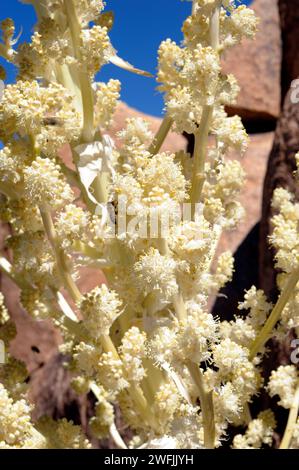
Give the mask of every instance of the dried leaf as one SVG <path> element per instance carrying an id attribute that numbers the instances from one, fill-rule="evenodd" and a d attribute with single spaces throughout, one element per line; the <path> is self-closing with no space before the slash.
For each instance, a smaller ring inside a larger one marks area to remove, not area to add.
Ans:
<path id="1" fill-rule="evenodd" d="M 150 73 L 146 71 L 144 71 L 135 67 L 128 62 L 124 60 L 115 54 L 116 55 L 112 55 L 109 60 L 110 60 L 111 63 L 123 69 L 136 74 L 148 77 L 152 77 L 154 76 Z"/>
<path id="2" fill-rule="evenodd" d="M 81 182 L 85 189 L 89 198 L 93 203 L 98 204 L 98 202 L 93 195 L 90 189 L 92 184 L 97 176 L 102 172 L 107 172 L 113 174 L 112 156 L 114 145 L 112 140 L 108 135 L 104 135 L 101 142 L 97 141 L 90 143 L 78 145 L 75 150 L 79 157 L 78 166 L 78 170 Z"/>

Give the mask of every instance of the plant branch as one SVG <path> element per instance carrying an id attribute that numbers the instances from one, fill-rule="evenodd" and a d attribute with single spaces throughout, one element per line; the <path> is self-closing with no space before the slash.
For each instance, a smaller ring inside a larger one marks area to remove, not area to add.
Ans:
<path id="1" fill-rule="evenodd" d="M 82 138 L 83 142 L 92 142 L 94 137 L 94 104 L 93 91 L 88 73 L 80 70 L 78 70 L 79 82 L 80 82 L 83 111 L 83 121 Z M 75 57 L 79 62 L 81 58 L 80 50 L 81 42 L 81 27 L 77 15 L 75 6 L 72 0 L 64 0 L 64 5 L 71 34 Z"/>
<path id="2" fill-rule="evenodd" d="M 279 448 L 282 449 L 288 449 L 291 443 L 291 442 L 296 424 L 298 415 L 299 405 L 299 384 L 298 384 L 294 397 L 292 405 L 290 409 L 287 425 L 284 434 L 282 441 Z"/>
<path id="3" fill-rule="evenodd" d="M 186 308 L 184 302 L 180 287 L 178 289 L 178 293 L 173 296 L 171 300 L 177 317 L 179 321 L 185 321 L 187 316 Z M 165 256 L 169 256 L 170 252 L 168 244 L 166 239 L 164 238 L 159 238 L 157 241 L 158 247 L 161 254 L 161 255 Z"/>
<path id="4" fill-rule="evenodd" d="M 195 133 L 194 164 L 193 174 L 191 186 L 191 215 L 193 220 L 194 220 L 196 209 L 196 205 L 200 200 L 205 178 L 204 170 L 207 150 L 208 138 L 214 108 L 211 104 L 203 106 L 201 120 L 198 129 Z M 210 45 L 214 50 L 218 52 L 219 44 L 220 10 L 220 6 L 217 6 L 211 17 L 210 24 L 209 37 Z M 193 12 L 194 8 L 195 3 L 193 3 Z"/>
<path id="5" fill-rule="evenodd" d="M 171 128 L 173 122 L 171 118 L 167 116 L 165 116 L 153 140 L 148 149 L 149 152 L 153 155 L 157 154 L 161 148 Z"/>
<path id="6" fill-rule="evenodd" d="M 259 334 L 253 343 L 250 349 L 249 359 L 252 360 L 256 355 L 262 347 L 268 340 L 272 331 L 276 324 L 279 320 L 282 312 L 288 302 L 290 297 L 296 286 L 299 280 L 299 266 L 289 277 L 273 310 Z"/>
<path id="7" fill-rule="evenodd" d="M 52 219 L 51 214 L 47 211 L 41 208 L 40 207 L 40 211 L 45 231 L 49 241 L 51 245 L 55 256 L 57 268 L 60 276 L 63 282 L 64 286 L 69 293 L 74 302 L 79 302 L 81 298 L 81 294 L 77 286 L 72 278 L 67 266 L 66 256 L 62 248 L 60 247 L 56 237 L 55 228 Z"/>
<path id="8" fill-rule="evenodd" d="M 204 106 L 202 112 L 201 122 L 197 131 L 195 134 L 194 162 L 194 166 L 191 187 L 191 215 L 193 220 L 194 220 L 196 204 L 200 201 L 202 191 L 205 178 L 204 169 L 207 149 L 209 130 L 213 112 L 213 106 Z"/>
<path id="9" fill-rule="evenodd" d="M 204 446 L 208 449 L 215 449 L 215 434 L 216 436 L 215 427 L 214 413 L 213 396 L 213 390 L 208 391 L 204 383 L 204 378 L 202 373 L 198 365 L 190 361 L 189 361 L 187 365 L 189 371 L 193 381 L 197 387 L 198 393 L 199 393 L 200 405 L 202 414 L 204 433 Z"/>
<path id="10" fill-rule="evenodd" d="M 144 395 L 142 388 L 138 385 L 130 383 L 129 391 L 132 397 L 132 398 L 136 405 L 140 414 L 148 423 L 150 425 L 154 428 L 156 427 L 154 417 L 151 412 L 151 409 Z M 109 351 L 116 360 L 121 360 L 112 340 L 111 340 L 110 336 L 102 335 L 100 339 L 103 349 L 107 354 Z M 125 363 L 123 366 L 125 367 Z"/>
<path id="11" fill-rule="evenodd" d="M 124 449 L 128 449 L 120 434 L 114 422 L 110 427 L 109 431 L 111 436 L 118 448 Z M 100 402 L 102 398 L 101 396 L 101 392 L 98 386 L 94 382 L 90 382 L 90 389 L 93 393 L 98 401 Z"/>

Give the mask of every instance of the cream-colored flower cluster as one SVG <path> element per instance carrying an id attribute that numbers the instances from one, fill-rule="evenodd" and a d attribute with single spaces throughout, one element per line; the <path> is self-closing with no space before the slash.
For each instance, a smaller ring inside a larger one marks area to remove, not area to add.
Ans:
<path id="1" fill-rule="evenodd" d="M 229 322 L 222 321 L 209 310 L 210 301 L 233 277 L 234 261 L 230 251 L 214 257 L 222 231 L 234 228 L 244 213 L 238 199 L 245 178 L 241 165 L 227 157 L 231 149 L 244 154 L 249 140 L 239 117 L 226 115 L 225 106 L 234 102 L 239 90 L 236 79 L 221 72 L 221 55 L 244 37 L 253 38 L 258 22 L 251 10 L 230 0 L 194 0 L 191 13 L 183 25 L 184 41 L 180 46 L 168 39 L 161 44 L 158 55 L 158 80 L 160 90 L 165 93 L 165 117 L 157 134 L 153 136 L 146 121 L 140 118 L 129 119 L 118 135 L 118 149 L 108 135 L 119 97 L 120 83 L 116 80 L 98 84 L 94 74 L 109 61 L 131 72 L 146 75 L 116 55 L 108 36 L 113 23 L 113 14 L 104 11 L 102 0 L 28 0 L 36 9 L 38 20 L 31 42 L 15 48 L 13 20 L 2 21 L 1 55 L 19 67 L 18 82 L 6 86 L 0 106 L 1 136 L 4 146 L 0 152 L 1 218 L 12 227 L 6 242 L 12 254 L 12 263 L 0 256 L 0 269 L 20 286 L 20 304 L 36 319 L 51 319 L 65 340 L 59 349 L 71 357 L 72 385 L 78 394 L 91 391 L 98 401 L 89 427 L 96 438 L 111 436 L 117 447 L 164 448 L 212 448 L 221 446 L 231 426 L 244 427 L 244 434 L 234 437 L 233 448 L 256 448 L 271 444 L 276 420 L 269 409 L 251 419 L 249 405 L 264 386 L 272 396 L 279 395 L 283 407 L 295 409 L 298 382 L 295 367 L 289 366 L 272 373 L 269 383 L 264 385 L 260 365 L 266 342 L 273 334 L 283 335 L 286 329 L 296 326 L 298 266 L 297 240 L 298 208 L 286 190 L 276 190 L 273 205 L 280 212 L 273 218 L 274 230 L 271 241 L 277 250 L 277 265 L 283 272 L 279 280 L 282 295 L 274 308 L 262 292 L 253 287 L 247 291 L 239 309 L 248 311 Z M 8 356 L 0 382 L 0 447 L 91 447 L 80 429 L 64 420 L 57 423 L 45 418 L 34 425 L 30 417 L 31 405 L 26 403 L 26 371 L 21 363 Z M 195 134 L 194 156 L 182 150 L 176 154 L 162 151 L 161 147 L 170 128 Z M 85 294 L 77 286 L 81 266 L 102 270 L 106 281 Z M 7 346 L 16 333 L 1 296 L 0 301 L 0 338 Z M 125 444 L 115 423 L 115 405 L 135 436 Z M 298 424 L 291 419 L 284 445 L 296 447 L 298 439 Z"/>

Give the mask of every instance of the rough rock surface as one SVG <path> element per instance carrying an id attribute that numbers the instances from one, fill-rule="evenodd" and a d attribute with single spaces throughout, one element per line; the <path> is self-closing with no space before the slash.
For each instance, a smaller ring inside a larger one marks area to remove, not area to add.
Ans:
<path id="1" fill-rule="evenodd" d="M 273 147 L 270 154 L 268 166 L 265 181 L 263 197 L 262 214 L 260 237 L 260 285 L 270 297 L 275 299 L 276 295 L 276 273 L 273 266 L 273 250 L 269 250 L 267 239 L 271 232 L 271 222 L 270 220 L 273 215 L 273 210 L 271 206 L 271 202 L 274 190 L 278 187 L 288 188 L 291 193 L 295 194 L 297 200 L 299 200 L 299 193 L 298 184 L 294 178 L 294 173 L 296 169 L 295 156 L 299 148 L 299 109 L 298 104 L 293 104 L 290 99 L 292 91 L 290 90 L 286 97 L 283 110 L 276 129 Z"/>
<path id="2" fill-rule="evenodd" d="M 280 110 L 280 81 L 281 59 L 281 43 L 279 19 L 277 0 L 255 0 L 251 6 L 255 11 L 257 15 L 260 19 L 259 30 L 256 36 L 255 40 L 244 40 L 241 45 L 235 47 L 227 52 L 223 60 L 224 70 L 227 73 L 232 73 L 237 77 L 241 90 L 237 103 L 233 108 L 229 110 L 233 114 L 237 112 L 245 121 L 250 122 L 258 120 L 268 121 L 272 121 L 278 117 Z"/>

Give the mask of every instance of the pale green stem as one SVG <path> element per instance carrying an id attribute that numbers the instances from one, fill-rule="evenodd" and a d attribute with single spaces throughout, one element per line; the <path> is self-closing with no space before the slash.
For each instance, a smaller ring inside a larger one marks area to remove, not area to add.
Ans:
<path id="1" fill-rule="evenodd" d="M 77 111 L 81 114 L 83 113 L 82 99 L 79 80 L 77 72 L 74 68 L 74 66 L 69 66 L 65 64 L 60 65 L 56 63 L 55 66 L 55 73 L 57 81 L 61 84 L 73 94 L 74 98 L 74 104 Z"/>
<path id="2" fill-rule="evenodd" d="M 299 386 L 298 384 L 295 394 L 290 410 L 287 424 L 282 441 L 279 448 L 282 449 L 288 449 L 290 446 L 291 442 L 294 432 L 297 421 L 299 406 Z"/>
<path id="3" fill-rule="evenodd" d="M 58 304 L 61 310 L 64 315 L 63 319 L 63 323 L 66 328 L 79 339 L 84 339 L 84 331 L 82 331 L 82 326 L 79 322 L 71 308 L 61 294 L 49 288 L 49 293 Z M 0 257 L 0 270 L 5 274 L 21 289 L 34 289 L 36 288 L 22 277 L 13 272 L 12 266 L 8 260 L 4 257 Z M 65 306 L 61 306 L 61 297 L 64 300 Z M 66 314 L 65 307 L 66 305 L 69 311 L 67 316 Z"/>
<path id="4" fill-rule="evenodd" d="M 60 308 L 60 309 L 67 318 L 76 323 L 78 322 L 78 319 L 72 308 L 70 306 L 64 297 L 60 292 L 53 289 L 54 290 L 51 290 L 55 299 L 55 300 Z"/>
<path id="5" fill-rule="evenodd" d="M 153 155 L 157 154 L 161 148 L 171 128 L 173 122 L 171 118 L 167 116 L 165 116 L 153 140 L 148 149 L 149 152 Z"/>
<path id="6" fill-rule="evenodd" d="M 193 404 L 188 390 L 183 382 L 182 378 L 166 363 L 162 364 L 161 365 L 163 369 L 166 373 L 169 379 L 172 380 L 176 387 L 180 395 L 186 400 L 188 404 L 192 406 Z"/>
<path id="7" fill-rule="evenodd" d="M 289 300 L 291 295 L 295 288 L 299 280 L 299 268 L 297 268 L 289 277 L 275 306 L 265 324 L 255 340 L 252 345 L 250 349 L 249 359 L 252 360 L 260 350 L 265 343 L 269 340 L 271 333 L 276 324 L 279 320 L 281 316 L 282 312 Z"/>
<path id="8" fill-rule="evenodd" d="M 146 397 L 149 402 L 154 402 L 155 395 L 163 383 L 165 384 L 166 373 L 162 370 L 156 366 L 150 358 L 143 358 L 142 362 L 144 367 L 147 372 L 146 377 L 142 380 L 142 385 Z"/>
<path id="9" fill-rule="evenodd" d="M 217 51 L 219 46 L 220 32 L 220 6 L 218 6 L 213 14 L 211 19 L 209 35 L 210 35 L 210 45 L 213 49 Z"/>
<path id="10" fill-rule="evenodd" d="M 46 448 L 48 441 L 48 437 L 38 430 L 33 426 L 32 426 L 30 430 L 30 433 L 33 438 L 32 441 L 34 443 L 32 449 L 36 449 L 39 448 L 41 449 Z M 31 447 L 28 447 L 28 449 L 31 449 Z"/>
<path id="11" fill-rule="evenodd" d="M 66 300 L 61 293 L 49 288 L 49 293 L 58 304 L 62 312 L 65 316 L 65 320 L 70 328 L 69 329 L 74 332 L 74 328 L 76 328 L 76 334 L 78 334 L 78 320 L 75 314 Z M 21 289 L 36 289 L 36 287 L 20 276 L 16 273 L 13 272 L 13 269 L 11 264 L 6 258 L 1 256 L 0 259 L 0 270 L 5 274 Z"/>
<path id="12" fill-rule="evenodd" d="M 198 129 L 195 134 L 194 161 L 194 165 L 192 181 L 191 186 L 191 215 L 193 220 L 194 220 L 196 205 L 200 200 L 201 195 L 205 179 L 204 171 L 207 148 L 209 131 L 213 112 L 213 106 L 204 106 L 202 111 L 202 115 L 200 124 Z"/>
<path id="13" fill-rule="evenodd" d="M 129 388 L 130 394 L 137 407 L 140 414 L 149 424 L 155 428 L 155 423 L 154 418 L 151 412 L 151 409 L 144 395 L 142 388 L 138 385 L 131 383 Z M 103 349 L 106 353 L 110 352 L 112 354 L 113 358 L 117 360 L 121 360 L 117 351 L 110 337 L 111 336 L 102 335 L 100 339 Z M 125 367 L 125 363 L 123 366 Z"/>
<path id="14" fill-rule="evenodd" d="M 207 390 L 204 382 L 204 378 L 202 373 L 198 365 L 190 361 L 189 361 L 187 365 L 189 371 L 192 378 L 194 382 L 197 387 L 198 392 L 200 401 L 200 405 L 202 416 L 204 432 L 204 444 L 205 448 L 210 449 L 215 449 L 215 438 L 216 434 L 215 427 L 214 411 L 213 398 L 213 390 Z"/>
<path id="15" fill-rule="evenodd" d="M 101 343 L 103 350 L 107 353 L 111 353 L 114 359 L 119 360 L 120 358 L 118 353 L 113 342 L 110 337 L 111 336 L 103 335 L 100 338 Z"/>
<path id="16" fill-rule="evenodd" d="M 60 276 L 63 282 L 64 286 L 69 293 L 74 302 L 78 303 L 81 299 L 81 294 L 77 286 L 71 276 L 68 269 L 65 254 L 63 250 L 59 245 L 56 235 L 54 226 L 51 215 L 46 209 L 40 208 L 40 211 L 45 231 L 45 232 L 52 247 L 55 256 L 57 268 Z"/>
<path id="17" fill-rule="evenodd" d="M 192 219 L 194 220 L 196 205 L 200 200 L 205 178 L 205 174 L 204 172 L 209 132 L 214 109 L 212 105 L 204 105 L 202 111 L 202 115 L 198 130 L 195 132 L 194 165 L 191 189 L 191 211 Z M 209 35 L 210 37 L 210 46 L 217 52 L 219 45 L 219 25 L 220 9 L 218 6 L 214 12 L 211 19 Z"/>
<path id="18" fill-rule="evenodd" d="M 91 85 L 90 80 L 87 74 L 83 72 L 80 72 L 80 79 L 82 96 L 83 108 L 83 114 L 84 118 L 82 134 L 82 139 L 86 142 L 92 142 L 94 139 L 94 104 L 93 91 Z"/>
<path id="19" fill-rule="evenodd" d="M 245 403 L 243 411 L 243 414 L 244 420 L 248 427 L 249 424 L 252 420 L 252 418 L 249 405 L 248 403 Z"/>
<path id="20" fill-rule="evenodd" d="M 179 290 L 178 293 L 173 296 L 172 299 L 173 306 L 177 317 L 179 321 L 185 321 L 187 316 L 187 314 L 183 298 L 181 291 L 179 286 Z M 161 254 L 161 255 L 165 256 L 169 256 L 170 252 L 168 244 L 166 239 L 164 238 L 159 238 L 157 241 L 158 247 Z"/>
<path id="21" fill-rule="evenodd" d="M 79 78 L 79 83 L 81 92 L 83 112 L 83 127 L 81 137 L 81 143 L 89 143 L 93 142 L 95 138 L 94 119 L 94 92 L 92 88 L 89 74 L 81 70 L 76 70 L 76 73 Z M 81 27 L 77 15 L 75 6 L 72 0 L 64 0 L 64 3 L 66 11 L 72 39 L 75 58 L 80 62 L 81 56 L 80 52 L 81 42 Z M 92 186 L 94 190 L 94 195 L 98 202 L 104 204 L 108 202 L 108 181 L 106 173 L 102 173 L 96 177 Z M 96 138 L 100 140 L 101 138 L 101 134 L 99 130 L 97 130 Z M 88 202 L 89 209 L 94 211 L 95 208 Z M 86 201 L 87 198 L 85 190 L 83 192 Z"/>
<path id="22" fill-rule="evenodd" d="M 113 423 L 110 427 L 109 431 L 111 436 L 118 448 L 124 449 L 128 449 L 120 434 L 115 424 Z M 91 382 L 90 385 L 90 389 L 100 403 L 102 396 L 101 392 L 98 386 L 93 382 Z"/>
<path id="23" fill-rule="evenodd" d="M 184 302 L 180 289 L 179 287 L 179 292 L 173 296 L 172 301 L 178 320 L 183 322 L 186 320 L 187 314 Z"/>
<path id="24" fill-rule="evenodd" d="M 83 119 L 82 140 L 85 142 L 92 142 L 94 137 L 94 95 L 90 78 L 87 72 L 78 70 L 81 92 L 83 108 Z M 81 27 L 77 15 L 76 9 L 73 0 L 64 0 L 64 5 L 71 34 L 75 57 L 79 62 L 81 58 L 80 50 L 81 44 Z"/>

